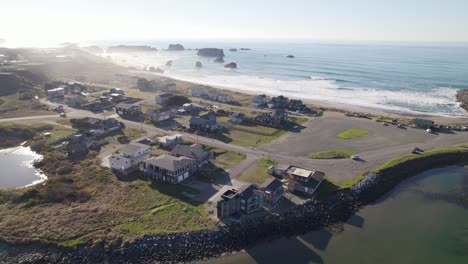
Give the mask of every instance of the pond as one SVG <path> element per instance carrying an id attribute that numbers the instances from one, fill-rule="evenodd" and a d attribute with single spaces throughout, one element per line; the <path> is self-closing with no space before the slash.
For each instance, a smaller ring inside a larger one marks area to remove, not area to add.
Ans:
<path id="1" fill-rule="evenodd" d="M 0 166 L 1 170 L 0 175 L 0 188 L 4 189 L 24 187 L 40 183 L 48 178 L 39 170 L 33 167 L 34 162 L 39 161 L 43 156 L 33 151 L 28 147 L 21 145 L 19 146 L 0 150 Z"/>
<path id="2" fill-rule="evenodd" d="M 345 224 L 295 237 L 277 239 L 261 243 L 242 252 L 211 260 L 207 263 L 364 263 L 468 263 L 468 209 L 462 201 L 468 198 L 468 169 L 461 167 L 448 167 L 448 168 L 432 170 L 421 174 L 405 181 L 387 195 L 376 202 L 362 209 Z"/>

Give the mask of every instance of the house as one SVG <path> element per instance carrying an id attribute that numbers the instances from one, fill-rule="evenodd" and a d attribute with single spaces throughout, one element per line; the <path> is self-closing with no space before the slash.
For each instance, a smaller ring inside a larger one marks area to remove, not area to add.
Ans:
<path id="1" fill-rule="evenodd" d="M 81 108 L 86 110 L 94 112 L 98 112 L 102 111 L 102 105 L 100 101 L 99 100 L 97 101 L 89 102 L 81 105 Z"/>
<path id="2" fill-rule="evenodd" d="M 238 189 L 238 193 L 240 194 L 240 212 L 243 214 L 247 215 L 257 211 L 263 208 L 263 193 L 257 186 L 252 184 L 247 184 L 249 185 L 245 185 Z"/>
<path id="3" fill-rule="evenodd" d="M 47 96 L 49 100 L 53 100 L 63 98 L 65 95 L 65 89 L 63 87 L 60 87 L 56 88 L 47 90 Z"/>
<path id="4" fill-rule="evenodd" d="M 176 157 L 164 154 L 157 157 L 153 157 L 148 159 L 143 162 L 140 168 L 141 171 L 152 179 L 173 184 L 177 184 L 193 175 L 196 170 L 196 161 L 193 159 L 185 157 Z"/>
<path id="5" fill-rule="evenodd" d="M 268 174 L 272 175 L 273 176 L 283 178 L 286 172 L 291 166 L 292 165 L 288 165 L 280 164 L 281 165 L 273 166 L 269 167 L 268 170 Z"/>
<path id="6" fill-rule="evenodd" d="M 163 94 L 157 95 L 155 98 L 156 104 L 164 104 L 167 100 L 168 99 L 174 95 L 170 93 L 165 93 Z"/>
<path id="7" fill-rule="evenodd" d="M 111 98 L 110 98 L 106 96 L 100 96 L 99 98 L 100 104 L 101 102 L 102 107 L 108 107 L 112 105 L 112 103 Z"/>
<path id="8" fill-rule="evenodd" d="M 171 119 L 175 117 L 175 114 L 173 113 L 173 109 L 169 107 L 163 107 L 165 108 L 155 109 L 149 109 L 146 113 L 147 118 L 151 120 L 154 123 L 156 123 Z"/>
<path id="9" fill-rule="evenodd" d="M 303 104 L 302 100 L 299 100 L 291 99 L 288 104 L 288 109 L 292 110 L 293 111 L 303 111 L 307 109 L 307 107 Z"/>
<path id="10" fill-rule="evenodd" d="M 122 126 L 118 120 L 114 118 L 107 118 L 102 121 L 102 129 L 106 131 L 114 131 L 119 130 L 123 127 Z"/>
<path id="11" fill-rule="evenodd" d="M 112 88 L 110 89 L 109 90 L 109 94 L 116 94 L 125 95 L 124 91 L 120 88 Z"/>
<path id="12" fill-rule="evenodd" d="M 137 170 L 140 164 L 151 155 L 151 147 L 140 143 L 129 143 L 119 150 L 111 155 L 108 159 L 110 167 L 113 171 L 116 171 L 125 174 Z"/>
<path id="13" fill-rule="evenodd" d="M 177 134 L 173 135 L 169 135 L 161 137 L 158 137 L 156 141 L 158 145 L 159 145 L 162 147 L 168 147 L 182 143 L 182 137 L 180 134 Z"/>
<path id="14" fill-rule="evenodd" d="M 273 97 L 267 104 L 268 108 L 272 109 L 273 108 L 287 108 L 289 104 L 289 100 L 288 98 L 281 95 L 277 97 Z"/>
<path id="15" fill-rule="evenodd" d="M 425 129 L 429 129 L 434 125 L 434 121 L 425 119 L 419 119 L 417 118 L 412 120 L 414 121 L 412 122 L 414 126 Z"/>
<path id="16" fill-rule="evenodd" d="M 188 95 L 194 97 L 200 97 L 209 93 L 208 91 L 209 90 L 204 87 L 201 86 L 197 87 L 192 87 L 189 92 Z"/>
<path id="17" fill-rule="evenodd" d="M 110 96 L 109 97 L 111 101 L 115 103 L 119 103 L 124 101 L 128 98 L 127 97 L 121 94 L 117 93 L 112 93 L 108 95 Z"/>
<path id="18" fill-rule="evenodd" d="M 120 103 L 115 106 L 116 113 L 123 117 L 134 117 L 138 116 L 142 114 L 141 109 L 142 108 L 138 105 L 125 103 Z"/>
<path id="19" fill-rule="evenodd" d="M 299 191 L 310 195 L 314 194 L 314 193 L 322 182 L 324 178 L 325 174 L 322 172 L 314 170 L 310 170 L 301 168 L 295 166 L 291 166 L 285 173 L 285 177 L 289 179 L 287 188 L 290 192 Z"/>
<path id="20" fill-rule="evenodd" d="M 274 178 L 270 178 L 260 185 L 259 188 L 263 193 L 263 206 L 269 208 L 276 206 L 282 197 L 284 193 L 283 183 L 279 180 Z"/>
<path id="21" fill-rule="evenodd" d="M 287 112 L 283 109 L 275 109 L 275 113 L 262 113 L 257 115 L 253 117 L 252 121 L 257 124 L 266 126 L 277 127 L 285 127 L 289 124 Z"/>
<path id="22" fill-rule="evenodd" d="M 221 198 L 217 203 L 217 217 L 220 219 L 234 215 L 240 213 L 240 194 L 234 189 L 233 189 L 225 191 L 222 195 Z"/>
<path id="23" fill-rule="evenodd" d="M 205 108 L 203 106 L 193 103 L 187 103 L 182 106 L 182 109 L 188 112 L 193 113 L 199 112 L 204 110 Z"/>
<path id="24" fill-rule="evenodd" d="M 216 101 L 223 103 L 233 102 L 231 101 L 233 101 L 233 97 L 231 95 L 227 94 L 218 94 L 217 97 Z"/>
<path id="25" fill-rule="evenodd" d="M 83 104 L 87 103 L 86 98 L 87 97 L 81 94 L 68 94 L 66 95 L 65 96 L 65 104 L 66 104 L 71 107 L 76 108 L 80 108 L 82 104 Z"/>
<path id="26" fill-rule="evenodd" d="M 192 116 L 189 120 L 190 127 L 191 129 L 196 131 L 211 132 L 216 132 L 219 128 L 219 127 L 216 121 L 216 115 L 212 112 L 210 112 L 206 114 L 199 117 L 195 116 Z"/>
<path id="27" fill-rule="evenodd" d="M 228 119 L 231 123 L 238 124 L 242 123 L 243 122 L 245 118 L 245 114 L 241 113 L 232 113 L 229 117 Z"/>
<path id="28" fill-rule="evenodd" d="M 58 113 L 63 113 L 64 111 L 64 106 L 62 105 L 58 105 L 54 107 L 53 110 L 54 111 Z"/>
<path id="29" fill-rule="evenodd" d="M 258 95 L 253 98 L 250 104 L 253 107 L 260 107 L 266 105 L 267 101 L 267 96 L 264 94 L 260 95 Z"/>
<path id="30" fill-rule="evenodd" d="M 172 149 L 171 154 L 172 155 L 178 157 L 185 157 L 190 158 L 196 161 L 197 168 L 198 167 L 207 163 L 212 157 L 212 153 L 209 152 L 204 150 L 202 146 L 199 144 L 186 145 L 178 144 Z"/>

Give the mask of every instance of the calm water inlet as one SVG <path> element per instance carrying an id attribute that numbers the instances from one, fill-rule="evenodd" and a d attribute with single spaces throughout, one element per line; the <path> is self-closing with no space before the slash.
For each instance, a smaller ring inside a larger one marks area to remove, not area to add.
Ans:
<path id="1" fill-rule="evenodd" d="M 40 160 L 42 156 L 31 150 L 30 147 L 20 146 L 16 146 L 18 147 L 4 149 L 0 150 L 0 164 L 1 168 L 0 177 L 0 188 L 6 189 L 9 188 L 14 188 L 23 187 L 36 184 L 44 181 L 47 177 L 34 167 L 33 164 L 35 161 Z"/>
<path id="2" fill-rule="evenodd" d="M 468 196 L 468 169 L 461 167 L 450 167 L 448 168 L 432 170 L 412 178 L 402 183 L 390 193 L 375 203 L 366 207 L 353 217 L 346 224 L 324 230 L 316 231 L 300 236 L 291 238 L 284 238 L 262 243 L 248 249 L 243 253 L 238 253 L 210 261 L 210 263 L 382 263 L 468 263 L 468 208 L 461 201 Z"/>

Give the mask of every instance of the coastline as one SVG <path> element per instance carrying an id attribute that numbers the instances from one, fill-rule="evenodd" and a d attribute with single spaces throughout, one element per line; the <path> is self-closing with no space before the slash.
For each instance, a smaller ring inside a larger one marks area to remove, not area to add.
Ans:
<path id="1" fill-rule="evenodd" d="M 27 260 L 39 260 L 52 263 L 83 263 L 107 261 L 120 263 L 135 260 L 143 262 L 151 261 L 172 262 L 186 262 L 204 260 L 217 257 L 229 252 L 237 252 L 257 242 L 276 237 L 297 235 L 345 221 L 362 208 L 387 193 L 404 180 L 428 170 L 459 164 L 466 164 L 468 156 L 468 149 L 464 145 L 447 149 L 442 149 L 432 152 L 428 155 L 404 160 L 390 166 L 384 166 L 369 174 L 350 187 L 337 190 L 330 195 L 322 199 L 312 201 L 296 207 L 281 215 L 273 215 L 258 219 L 254 219 L 242 224 L 235 224 L 222 228 L 211 230 L 165 235 L 148 235 L 130 244 L 115 248 L 105 248 L 101 243 L 90 246 L 80 246 L 76 248 L 57 246 L 48 242 L 37 242 L 19 245 L 13 245 L 0 241 L 0 258 L 7 263 L 15 263 Z"/>

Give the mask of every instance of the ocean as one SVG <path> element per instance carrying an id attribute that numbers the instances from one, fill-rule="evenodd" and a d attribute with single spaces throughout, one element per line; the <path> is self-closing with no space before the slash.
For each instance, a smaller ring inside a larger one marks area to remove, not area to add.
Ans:
<path id="1" fill-rule="evenodd" d="M 349 105 L 400 113 L 425 114 L 444 116 L 462 116 L 466 113 L 459 107 L 455 97 L 458 89 L 468 89 L 468 44 L 402 43 L 340 43 L 326 42 L 308 43 L 264 42 L 180 42 L 187 49 L 210 47 L 223 48 L 226 56 L 224 64 L 215 63 L 212 58 L 197 57 L 195 49 L 177 52 L 163 51 L 168 47 L 168 42 L 148 42 L 135 43 L 95 43 L 101 46 L 107 46 L 121 44 L 148 45 L 158 48 L 159 52 L 144 52 L 120 54 L 108 54 L 114 62 L 139 68 L 154 66 L 163 69 L 165 76 L 193 82 L 273 95 L 282 94 L 293 98 L 308 99 L 338 104 Z M 234 70 L 226 69 L 222 66 L 230 62 L 236 62 L 239 68 Z M 204 65 L 200 70 L 195 67 L 196 60 Z M 169 59 L 174 63 L 169 67 L 165 66 Z M 234 47 L 238 51 L 228 51 Z M 240 48 L 250 48 L 250 50 L 240 50 Z M 295 58 L 286 58 L 291 54 Z"/>

